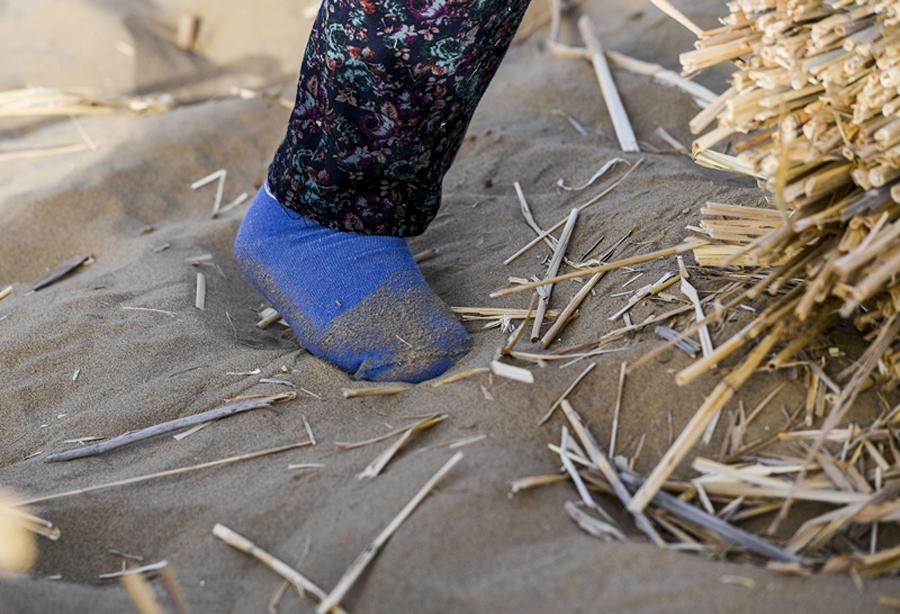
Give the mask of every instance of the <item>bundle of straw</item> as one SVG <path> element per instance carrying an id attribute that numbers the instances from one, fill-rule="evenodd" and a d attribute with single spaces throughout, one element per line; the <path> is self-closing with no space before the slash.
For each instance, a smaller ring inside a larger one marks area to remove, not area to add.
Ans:
<path id="1" fill-rule="evenodd" d="M 875 383 L 894 388 L 900 381 L 900 276 L 900 7 L 898 0 L 732 0 L 721 27 L 711 30 L 690 27 L 699 37 L 695 50 L 680 55 L 686 76 L 724 62 L 736 65 L 729 88 L 690 122 L 692 133 L 701 134 L 692 146 L 697 163 L 754 177 L 773 195 L 776 210 L 709 203 L 703 213 L 709 217 L 691 231 L 703 235 L 694 252 L 700 265 L 751 267 L 750 275 L 741 275 L 748 287 L 711 319 L 749 299 L 772 296 L 752 322 L 675 377 L 678 384 L 689 384 L 750 342 L 759 342 L 712 392 L 636 494 L 629 509 L 643 510 L 726 404 L 759 367 L 779 368 L 796 360 L 808 365 L 816 338 L 840 317 L 852 318 L 870 343 L 864 352 L 840 374 L 815 376 L 829 383 L 828 409 L 807 411 L 808 425 L 818 416 L 825 417 L 809 448 L 794 486 L 769 531 L 776 530 L 836 426 L 842 422 L 861 391 Z M 711 150 L 714 145 L 731 141 L 733 154 Z M 681 14 L 661 0 L 653 2 L 677 18 Z M 697 324 L 681 335 L 695 332 Z"/>
<path id="2" fill-rule="evenodd" d="M 680 55 L 685 73 L 693 73 L 726 61 L 738 66 L 728 90 L 690 123 L 695 135 L 717 121 L 717 125 L 693 142 L 694 152 L 701 162 L 755 176 L 774 197 L 778 212 L 742 208 L 705 210 L 706 214 L 727 219 L 707 220 L 697 229 L 713 241 L 695 254 L 703 265 L 778 266 L 760 281 L 753 294 L 784 287 L 787 279 L 798 278 L 805 282 L 792 299 L 789 313 L 803 325 L 813 326 L 835 310 L 867 331 L 893 323 L 900 300 L 900 150 L 900 3 L 896 0 L 736 0 L 727 4 L 730 12 L 718 29 L 703 31 L 694 50 Z M 878 364 L 881 377 L 893 384 L 900 380 L 900 367 L 892 336 L 885 345 L 884 360 Z M 711 146 L 732 138 L 734 157 L 710 150 Z"/>

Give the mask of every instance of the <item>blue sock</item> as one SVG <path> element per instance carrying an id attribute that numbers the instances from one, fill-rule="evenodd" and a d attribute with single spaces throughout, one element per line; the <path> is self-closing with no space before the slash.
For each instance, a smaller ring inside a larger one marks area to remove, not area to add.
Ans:
<path id="1" fill-rule="evenodd" d="M 310 352 L 365 380 L 419 382 L 440 375 L 467 353 L 469 345 L 468 334 L 450 310 L 430 288 L 418 268 L 404 240 L 394 236 L 372 236 L 331 230 L 286 209 L 268 193 L 264 185 L 257 194 L 239 230 L 234 246 L 237 262 L 246 277 L 290 325 L 301 344 Z"/>

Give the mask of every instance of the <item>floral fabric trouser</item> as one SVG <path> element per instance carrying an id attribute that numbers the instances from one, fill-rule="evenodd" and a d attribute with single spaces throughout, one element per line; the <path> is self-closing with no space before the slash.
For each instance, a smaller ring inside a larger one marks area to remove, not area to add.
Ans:
<path id="1" fill-rule="evenodd" d="M 268 171 L 268 185 L 274 196 L 284 205 L 329 228 L 360 233 L 407 236 L 421 234 L 439 210 L 442 179 L 452 163 L 476 107 L 500 63 L 527 8 L 528 0 L 324 0 L 309 40 L 301 70 L 296 100 L 286 135 Z"/>

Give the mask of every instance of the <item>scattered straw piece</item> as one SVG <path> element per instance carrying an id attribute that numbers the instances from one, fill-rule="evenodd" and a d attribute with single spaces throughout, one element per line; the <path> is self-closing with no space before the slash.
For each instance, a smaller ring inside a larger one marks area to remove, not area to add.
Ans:
<path id="1" fill-rule="evenodd" d="M 311 441 L 303 441 L 287 445 L 220 459 L 198 464 L 134 477 L 107 483 L 80 488 L 50 495 L 41 496 L 25 501 L 20 505 L 30 505 L 117 487 L 195 471 L 258 458 L 304 447 L 311 445 Z"/>
<path id="2" fill-rule="evenodd" d="M 622 152 L 639 152 L 640 150 L 630 122 L 620 97 L 593 23 L 588 16 L 584 15 L 578 20 L 578 27 L 587 47 L 606 106 L 611 118 Z"/>
<path id="3" fill-rule="evenodd" d="M 437 414 L 420 421 L 404 430 L 401 436 L 390 446 L 380 454 L 361 472 L 356 476 L 359 480 L 376 478 L 390 461 L 415 434 L 426 430 L 438 424 L 447 418 L 447 414 Z"/>
<path id="4" fill-rule="evenodd" d="M 225 526 L 221 524 L 216 524 L 213 529 L 213 535 L 217 537 L 230 546 L 257 559 L 287 581 L 298 586 L 321 602 L 325 601 L 326 595 L 322 589 L 295 569 L 278 559 L 259 547 L 248 539 Z M 338 603 L 335 603 L 322 610 L 322 614 L 333 611 L 339 614 L 347 614 Z"/>
<path id="5" fill-rule="evenodd" d="M 224 189 L 224 185 L 228 172 L 224 169 L 220 169 L 196 181 L 191 184 L 191 189 L 196 190 L 201 188 L 214 181 L 218 181 L 213 206 L 212 217 L 216 217 L 220 210 L 222 202 Z"/>
<path id="6" fill-rule="evenodd" d="M 491 362 L 490 368 L 492 373 L 498 376 L 524 383 L 533 384 L 534 380 L 532 372 L 527 369 L 511 365 L 495 360 Z"/>
<path id="7" fill-rule="evenodd" d="M 317 446 L 317 441 L 312 428 L 305 415 L 301 415 L 304 427 L 311 442 L 313 446 Z"/>
<path id="8" fill-rule="evenodd" d="M 423 500 L 463 457 L 462 452 L 458 452 L 450 458 L 414 496 L 400 512 L 362 552 L 350 566 L 329 594 L 322 602 L 317 609 L 317 614 L 325 614 L 338 605 L 365 569 L 378 553 L 383 546 Z"/>
<path id="9" fill-rule="evenodd" d="M 199 310 L 205 310 L 206 298 L 206 278 L 205 273 L 197 272 L 196 278 L 195 307 Z"/>
<path id="10" fill-rule="evenodd" d="M 399 385 L 382 386 L 359 388 L 352 389 L 348 388 L 342 390 L 343 398 L 348 399 L 372 396 L 389 396 L 399 394 L 405 392 L 411 388 L 411 386 Z"/>
<path id="11" fill-rule="evenodd" d="M 568 186 L 562 178 L 557 181 L 556 186 L 562 190 L 571 192 L 576 191 L 581 191 L 589 187 L 608 172 L 613 166 L 619 163 L 627 163 L 627 160 L 616 157 L 609 160 L 605 163 L 583 184 L 576 186 Z"/>
<path id="12" fill-rule="evenodd" d="M 627 366 L 627 362 L 623 361 L 620 366 L 619 376 L 616 396 L 609 448 L 609 457 L 615 458 L 616 441 L 618 430 L 619 418 L 623 395 Z"/>
<path id="13" fill-rule="evenodd" d="M 491 369 L 482 367 L 483 368 L 476 368 L 470 369 L 454 374 L 432 383 L 432 387 L 438 387 L 447 384 L 456 382 L 469 377 L 489 372 Z"/>
<path id="14" fill-rule="evenodd" d="M 103 573 L 98 575 L 98 578 L 103 579 L 113 579 L 131 575 L 140 574 L 159 571 L 168 566 L 168 561 L 163 560 L 158 562 L 141 566 L 114 572 Z"/>

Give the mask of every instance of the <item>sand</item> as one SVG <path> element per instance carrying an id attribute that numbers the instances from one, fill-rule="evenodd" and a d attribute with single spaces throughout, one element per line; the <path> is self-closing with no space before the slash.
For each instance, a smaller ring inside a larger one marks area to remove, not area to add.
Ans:
<path id="1" fill-rule="evenodd" d="M 399 396 L 343 400 L 340 389 L 357 385 L 349 376 L 309 355 L 282 328 L 255 328 L 261 299 L 241 277 L 229 251 L 244 207 L 210 220 L 213 187 L 193 192 L 189 183 L 219 168 L 228 169 L 225 200 L 258 188 L 289 113 L 274 97 L 244 99 L 231 95 L 235 86 L 291 93 L 311 11 L 273 0 L 251 4 L 230 0 L 142 2 L 20 0 L 0 4 L 0 50 L 6 59 L 0 85 L 88 86 L 120 94 L 173 93 L 180 106 L 167 114 L 80 119 L 98 149 L 42 159 L 0 162 L 0 288 L 13 283 L 14 293 L 0 304 L 0 486 L 29 498 L 304 440 L 303 415 L 310 421 L 320 445 L 194 474 L 49 502 L 32 510 L 61 527 L 59 542 L 40 541 L 40 560 L 30 577 L 0 579 L 0 612 L 123 612 L 131 608 L 123 589 L 96 577 L 121 565 L 111 548 L 172 564 L 194 612 L 262 612 L 281 579 L 211 535 L 213 524 L 222 522 L 293 565 L 326 589 L 452 452 L 448 443 L 482 434 L 486 438 L 462 448 L 464 460 L 398 531 L 344 601 L 350 612 L 622 611 L 663 612 L 872 611 L 879 592 L 897 591 L 891 580 L 869 581 L 861 595 L 846 576 L 786 577 L 747 563 L 721 562 L 656 549 L 639 538 L 616 502 L 603 500 L 633 537 L 625 544 L 602 543 L 583 534 L 561 510 L 577 494 L 566 483 L 508 497 L 508 481 L 558 468 L 546 445 L 559 440 L 559 415 L 542 428 L 536 422 L 584 366 L 533 368 L 534 386 L 482 375 L 437 388 L 424 383 Z M 539 224 L 549 227 L 623 171 L 581 194 L 557 194 L 555 180 L 582 181 L 619 152 L 589 64 L 554 59 L 540 46 L 541 31 L 516 43 L 481 105 L 445 186 L 444 208 L 426 234 L 409 241 L 414 252 L 436 246 L 440 253 L 421 267 L 437 293 L 453 306 L 528 306 L 524 294 L 492 302 L 487 296 L 513 276 L 541 275 L 547 250 L 540 246 L 506 268 L 501 261 L 533 236 L 521 218 L 512 184 L 520 180 Z M 643 153 L 644 167 L 580 218 L 570 253 L 582 254 L 603 234 L 606 246 L 633 227 L 625 255 L 676 244 L 705 199 L 755 205 L 762 196 L 749 182 L 698 168 L 683 156 Z M 643 433 L 647 439 L 636 468 L 646 473 L 669 444 L 669 413 L 677 433 L 715 383 L 711 377 L 679 390 L 670 375 L 688 359 L 672 352 L 646 368 L 625 387 L 618 447 L 630 455 Z M 319 395 L 226 419 L 179 441 L 164 436 L 94 458 L 50 465 L 31 454 L 64 449 L 67 438 L 113 435 L 212 408 L 233 395 L 282 392 L 285 387 L 257 382 L 262 377 L 284 378 Z M 692 35 L 650 7 L 624 0 L 587 3 L 607 47 L 676 69 L 676 53 L 690 47 Z M 659 125 L 688 144 L 687 122 L 696 110 L 689 97 L 638 76 L 614 73 L 639 140 L 664 149 L 653 133 Z M 630 341 L 626 351 L 604 356 L 570 399 L 603 443 L 608 440 L 619 365 L 653 348 L 658 341 L 646 333 Z M 332 442 L 364 440 L 407 423 L 404 416 L 449 413 L 447 421 L 417 436 L 374 481 L 355 477 L 386 444 L 339 452 Z M 632 274 L 610 273 L 554 347 L 585 342 L 618 325 L 605 320 L 625 299 L 608 297 Z M 4 151 L 79 142 L 78 130 L 66 119 L 0 122 Z M 473 350 L 452 372 L 487 366 L 506 335 L 472 324 Z M 184 53 L 170 42 L 176 15 L 187 9 L 205 17 L 197 54 Z M 96 260 L 50 288 L 29 294 L 30 284 L 78 254 L 92 254 Z M 195 270 L 185 259 L 212 253 L 206 310 L 193 308 Z M 782 380 L 757 375 L 739 395 L 750 407 Z M 712 26 L 719 2 L 700 0 L 682 5 L 702 25 Z M 551 307 L 560 308 L 580 286 L 558 285 Z M 310 611 L 310 604 L 288 593 L 280 611 Z M 780 400 L 789 407 L 803 396 L 802 386 L 792 382 Z M 572 114 L 591 134 L 581 137 L 555 110 Z M 645 266 L 647 280 L 675 266 L 669 261 Z M 700 82 L 721 91 L 723 75 L 709 74 Z M 323 463 L 320 469 L 288 470 L 290 463 Z M 668 306 L 637 307 L 635 320 Z M 728 576 L 751 578 L 755 589 L 729 582 Z M 259 368 L 259 376 L 227 375 Z M 721 432 L 704 452 L 717 451 Z M 172 312 L 125 310 L 124 305 Z M 777 414 L 758 428 L 780 423 Z"/>

